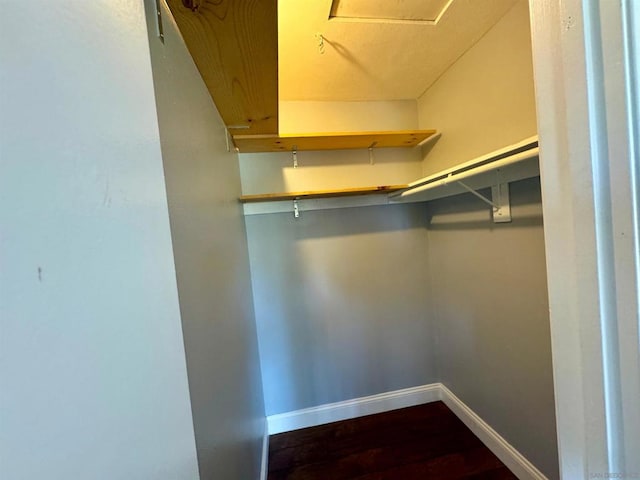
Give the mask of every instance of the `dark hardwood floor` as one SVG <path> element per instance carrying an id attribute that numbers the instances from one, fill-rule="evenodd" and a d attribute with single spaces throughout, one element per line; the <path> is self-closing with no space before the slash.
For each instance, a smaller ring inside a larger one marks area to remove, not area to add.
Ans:
<path id="1" fill-rule="evenodd" d="M 269 443 L 269 480 L 336 480 L 347 479 L 370 480 L 411 480 L 440 479 L 508 480 L 517 479 L 441 401 L 427 404 L 271 436 Z"/>

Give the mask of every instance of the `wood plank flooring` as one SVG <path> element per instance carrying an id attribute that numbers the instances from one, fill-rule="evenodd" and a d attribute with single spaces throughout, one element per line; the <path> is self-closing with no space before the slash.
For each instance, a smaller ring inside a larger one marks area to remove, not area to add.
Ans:
<path id="1" fill-rule="evenodd" d="M 271 436 L 269 442 L 269 480 L 414 480 L 439 479 L 510 480 L 517 479 L 441 401 L 427 404 L 294 431 Z"/>

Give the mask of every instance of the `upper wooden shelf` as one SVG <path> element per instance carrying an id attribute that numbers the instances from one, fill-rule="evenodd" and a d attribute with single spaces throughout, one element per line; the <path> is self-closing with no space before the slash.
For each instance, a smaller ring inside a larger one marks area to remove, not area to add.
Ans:
<path id="1" fill-rule="evenodd" d="M 240 153 L 274 152 L 291 151 L 357 149 L 400 147 L 413 147 L 421 143 L 435 134 L 437 130 L 400 130 L 398 131 L 364 132 L 350 133 L 316 133 L 296 135 L 247 135 L 239 134 L 233 135 L 233 140 Z"/>
<path id="2" fill-rule="evenodd" d="M 327 133 L 295 135 L 279 135 L 278 124 L 278 63 L 277 0 L 166 0 L 178 28 L 212 98 L 240 152 L 273 152 L 299 150 L 324 150 L 399 147 L 413 147 L 435 134 L 435 130 L 416 130 L 385 132 Z"/>

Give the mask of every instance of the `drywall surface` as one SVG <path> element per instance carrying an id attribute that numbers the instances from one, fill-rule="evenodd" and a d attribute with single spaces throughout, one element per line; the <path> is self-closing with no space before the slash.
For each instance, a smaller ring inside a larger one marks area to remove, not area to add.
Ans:
<path id="1" fill-rule="evenodd" d="M 156 37 L 154 1 L 147 1 L 151 52 L 174 252 L 197 449 L 201 479 L 258 479 L 264 429 L 264 411 L 244 218 L 237 198 L 241 192 L 237 153 L 227 151 L 224 125 L 167 9 L 163 8 L 165 44 Z"/>
<path id="2" fill-rule="evenodd" d="M 426 312 L 428 305 L 427 233 L 424 227 L 425 211 L 423 205 L 412 204 L 303 212 L 298 220 L 288 213 L 250 216 L 246 218 L 248 234 L 266 409 L 268 415 L 280 413 L 433 382 L 437 380 L 430 316 Z"/>
<path id="3" fill-rule="evenodd" d="M 423 170 L 425 176 L 537 134 L 528 4 L 527 0 L 520 0 L 488 33 L 444 73 L 418 100 L 420 128 L 437 128 L 443 135 L 432 149 L 424 148 L 425 156 Z"/>
<path id="4" fill-rule="evenodd" d="M 418 115 L 417 102 L 413 100 L 396 100 L 392 101 L 279 101 L 279 128 L 281 133 L 349 132 L 370 131 L 380 131 L 402 129 L 418 129 Z"/>
<path id="5" fill-rule="evenodd" d="M 543 229 L 539 181 L 533 179 L 511 184 L 513 223 L 494 225 L 484 204 L 470 194 L 430 202 L 429 247 L 433 301 L 441 381 L 550 478 L 558 478 L 558 467 Z M 526 1 L 521 0 L 473 47 L 462 56 L 418 101 L 421 127 L 436 126 L 443 135 L 428 153 L 425 147 L 424 175 L 433 173 L 536 134 L 536 121 L 528 5 Z"/>
<path id="6" fill-rule="evenodd" d="M 266 411 L 270 415 L 432 382 L 437 378 L 430 319 L 427 313 L 427 256 L 423 206 L 398 205 L 305 212 L 296 221 L 291 213 L 246 216 Z M 292 168 L 292 154 L 240 154 L 243 193 L 247 194 L 407 183 L 421 176 L 420 149 L 375 149 L 372 166 L 368 150 L 297 152 L 299 168 Z M 417 105 L 415 101 L 391 101 L 387 102 L 281 102 L 280 128 L 283 132 L 378 131 L 417 128 Z"/>
<path id="7" fill-rule="evenodd" d="M 297 158 L 300 168 L 293 168 L 292 153 L 272 153 L 240 154 L 240 163 L 243 194 L 251 194 L 375 186 L 408 183 L 420 177 L 422 173 L 420 148 L 389 148 L 374 150 L 371 158 L 368 150 L 310 151 L 297 152 Z M 285 133 L 344 132 L 380 131 L 417 129 L 418 125 L 417 103 L 410 101 L 367 102 L 321 102 L 301 101 L 280 102 L 280 131 Z"/>
<path id="8" fill-rule="evenodd" d="M 196 480 L 198 472 L 170 234 L 143 3 L 129 0 L 87 2 L 3 2 L 0 23 L 0 291 L 0 478 L 15 480 L 45 478 L 54 480 L 85 479 Z"/>
<path id="9" fill-rule="evenodd" d="M 461 54 L 478 40 L 517 0 L 472 0 L 438 1 L 378 0 L 333 2 L 329 0 L 310 1 L 280 0 L 278 4 L 279 56 L 279 94 L 281 99 L 294 100 L 364 100 L 415 99 Z M 366 17 L 375 12 L 374 17 L 385 16 L 394 10 L 415 19 L 429 17 L 426 9 L 441 11 L 431 19 L 439 18 L 436 25 L 425 23 L 397 23 L 389 20 L 330 18 L 332 7 L 338 7 L 334 13 L 341 17 L 348 9 L 357 16 Z"/>
<path id="10" fill-rule="evenodd" d="M 432 298 L 437 335 L 441 381 L 535 465 L 551 479 L 558 478 L 558 466 L 544 244 L 539 179 L 532 179 L 510 184 L 513 222 L 509 224 L 492 224 L 489 210 L 482 202 L 469 194 L 429 202 L 429 249 L 432 284 Z"/>

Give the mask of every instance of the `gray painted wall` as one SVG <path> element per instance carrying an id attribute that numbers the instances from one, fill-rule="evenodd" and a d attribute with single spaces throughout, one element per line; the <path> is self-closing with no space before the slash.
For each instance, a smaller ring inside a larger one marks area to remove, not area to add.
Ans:
<path id="1" fill-rule="evenodd" d="M 438 354 L 441 381 L 539 468 L 552 479 L 558 477 L 558 466 L 550 333 L 541 201 L 538 182 L 531 180 L 511 184 L 514 223 L 499 225 L 491 223 L 489 209 L 469 194 L 430 203 L 429 248 L 434 320 L 437 326 Z M 520 0 L 483 38 L 460 58 L 418 101 L 421 127 L 436 126 L 442 130 L 442 138 L 425 157 L 424 170 L 429 173 L 465 161 L 536 134 L 536 119 L 528 3 Z"/>
<path id="2" fill-rule="evenodd" d="M 259 362 L 244 219 L 237 197 L 241 194 L 237 154 L 227 152 L 224 125 L 167 9 L 163 9 L 165 44 L 156 37 L 154 1 L 147 1 L 152 62 L 172 236 L 198 458 L 202 479 L 258 479 L 262 441 L 265 426 Z"/>
<path id="3" fill-rule="evenodd" d="M 305 212 L 296 221 L 290 213 L 250 216 L 246 217 L 264 386 L 266 410 L 269 415 L 433 382 L 437 380 L 431 322 L 427 310 L 428 271 L 427 238 L 424 207 L 419 205 L 387 206 Z"/>
<path id="4" fill-rule="evenodd" d="M 558 472 L 550 336 L 542 214 L 539 178 L 510 184 L 513 222 L 508 224 L 492 224 L 488 207 L 470 194 L 429 202 L 429 247 L 433 310 L 437 333 L 437 352 L 439 360 L 441 381 L 535 465 L 551 479 L 558 478 Z"/>
<path id="5" fill-rule="evenodd" d="M 198 474 L 166 198 L 143 5 L 139 1 L 39 2 L 2 2 L 0 28 L 0 478 L 10 480 L 52 479 L 197 480 Z"/>

